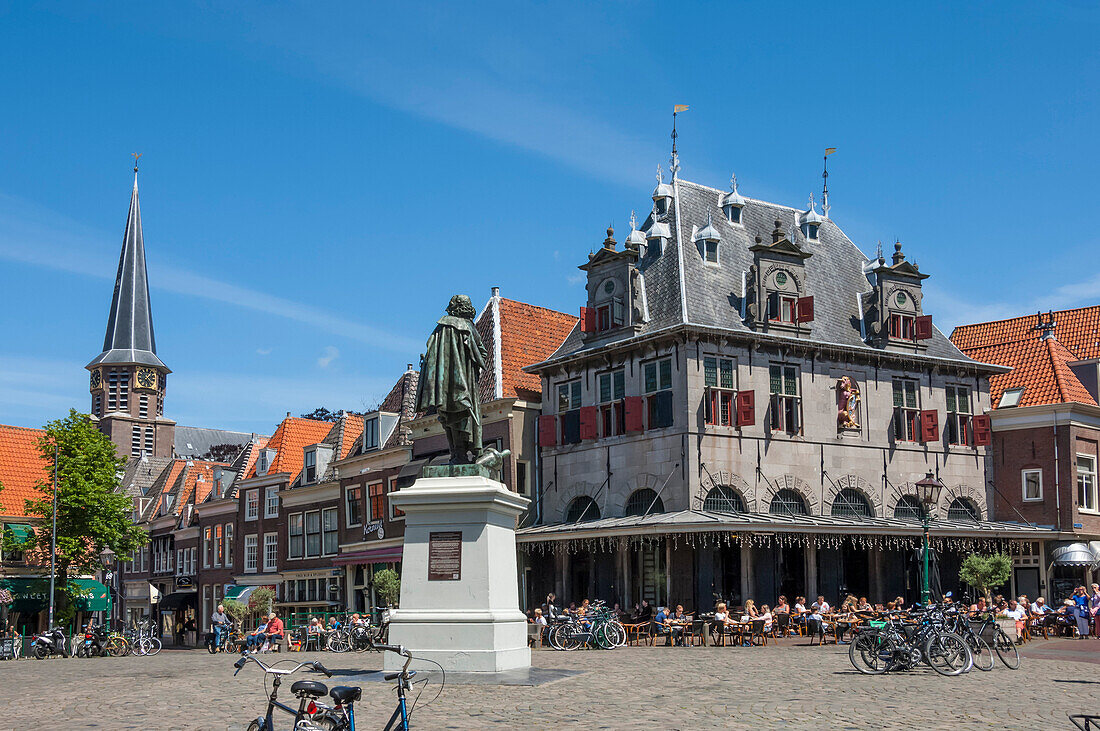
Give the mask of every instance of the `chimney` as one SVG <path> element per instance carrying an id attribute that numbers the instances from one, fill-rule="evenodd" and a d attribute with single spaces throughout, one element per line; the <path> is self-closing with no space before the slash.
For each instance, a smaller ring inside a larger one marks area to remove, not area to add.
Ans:
<path id="1" fill-rule="evenodd" d="M 491 289 L 491 293 L 492 297 L 497 298 L 501 297 L 500 296 L 500 287 L 498 286 L 493 286 Z"/>
<path id="2" fill-rule="evenodd" d="M 1037 313 L 1037 324 L 1034 329 L 1040 331 L 1040 340 L 1056 340 L 1055 330 L 1056 326 L 1052 311 L 1048 311 L 1046 319 L 1043 318 L 1041 312 Z"/>

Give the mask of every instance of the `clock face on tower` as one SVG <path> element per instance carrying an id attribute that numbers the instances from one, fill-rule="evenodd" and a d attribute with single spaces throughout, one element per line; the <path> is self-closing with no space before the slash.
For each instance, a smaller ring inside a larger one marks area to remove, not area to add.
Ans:
<path id="1" fill-rule="evenodd" d="M 90 389 L 97 389 L 101 384 L 101 374 L 99 370 L 93 370 L 90 375 Z"/>
<path id="2" fill-rule="evenodd" d="M 152 389 L 156 388 L 157 380 L 157 373 L 154 369 L 146 368 L 142 368 L 137 371 L 136 378 L 136 383 L 139 388 Z"/>

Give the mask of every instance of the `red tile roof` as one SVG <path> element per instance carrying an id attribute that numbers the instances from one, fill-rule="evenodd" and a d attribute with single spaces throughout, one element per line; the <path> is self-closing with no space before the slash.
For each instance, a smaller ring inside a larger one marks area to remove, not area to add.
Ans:
<path id="1" fill-rule="evenodd" d="M 509 299 L 500 298 L 502 389 L 503 398 L 541 399 L 541 382 L 538 375 L 526 373 L 521 368 L 544 360 L 554 353 L 572 330 L 578 319 L 571 315 Z M 492 362 L 494 345 L 492 326 L 492 307 L 488 307 L 477 324 Z M 481 390 L 482 402 L 495 399 L 493 368 L 488 368 L 482 377 Z"/>
<path id="2" fill-rule="evenodd" d="M 333 423 L 301 418 L 287 417 L 279 426 L 267 442 L 266 448 L 276 450 L 276 454 L 267 474 L 286 473 L 290 475 L 290 484 L 296 480 L 303 467 L 304 455 L 304 447 L 321 442 L 332 429 Z M 255 477 L 254 463 L 248 473 L 247 477 Z"/>
<path id="3" fill-rule="evenodd" d="M 951 340 L 965 355 L 980 361 L 1013 367 L 1012 372 L 991 377 L 991 402 L 996 409 L 1006 389 L 1024 388 L 1019 406 L 1076 402 L 1096 405 L 1096 401 L 1074 374 L 1068 364 L 1074 361 L 1100 357 L 1100 306 L 1053 312 L 1055 327 L 1053 339 L 1042 340 L 1036 328 L 1039 319 L 1033 315 L 992 322 L 961 326 L 952 331 Z"/>
<path id="4" fill-rule="evenodd" d="M 343 458 L 348 456 L 354 447 L 357 440 L 361 437 L 364 427 L 364 420 L 362 416 L 351 414 L 347 414 L 343 435 L 342 444 L 337 458 Z"/>
<path id="5" fill-rule="evenodd" d="M 194 460 L 186 467 L 186 476 L 180 490 L 180 495 L 176 503 L 176 513 L 178 514 L 182 505 L 192 501 L 192 495 L 194 492 L 194 503 L 199 504 L 205 501 L 214 486 L 214 467 L 229 467 L 228 463 Z"/>
<path id="6" fill-rule="evenodd" d="M 42 457 L 37 448 L 38 441 L 47 433 L 43 430 L 4 425 L 0 425 L 0 486 L 0 516 L 9 517 L 26 517 L 25 500 L 39 498 L 43 494 L 35 487 L 40 482 L 48 483 L 50 479 L 50 462 Z"/>
<path id="7" fill-rule="evenodd" d="M 1080 359 L 1100 358 L 1100 305 L 1087 307 L 1053 312 L 1056 339 Z M 1038 320 L 1035 314 L 1020 317 L 957 327 L 951 334 L 951 341 L 963 352 L 974 357 L 968 350 L 979 347 L 1033 339 L 1039 334 L 1034 330 Z"/>

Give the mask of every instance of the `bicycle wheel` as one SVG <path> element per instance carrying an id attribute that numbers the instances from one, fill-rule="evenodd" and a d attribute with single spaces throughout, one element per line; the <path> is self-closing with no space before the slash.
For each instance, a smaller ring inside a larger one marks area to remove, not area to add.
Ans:
<path id="1" fill-rule="evenodd" d="M 108 639 L 105 649 L 107 654 L 113 657 L 120 657 L 125 654 L 129 654 L 129 651 L 124 640 L 118 637 L 113 637 Z"/>
<path id="2" fill-rule="evenodd" d="M 991 671 L 995 664 L 995 660 L 993 651 L 981 637 L 972 633 L 967 636 L 967 641 L 970 647 L 974 660 L 974 666 L 980 670 L 985 671 Z"/>
<path id="3" fill-rule="evenodd" d="M 606 624 L 596 625 L 592 632 L 596 645 L 601 649 L 609 650 L 615 647 L 614 639 L 617 637 L 609 625 Z"/>
<path id="4" fill-rule="evenodd" d="M 994 637 L 994 648 L 998 656 L 1005 666 L 1016 671 L 1020 666 L 1020 658 L 1015 644 L 1004 632 L 1000 627 L 997 627 Z"/>
<path id="5" fill-rule="evenodd" d="M 571 627 L 563 626 L 558 636 L 558 640 L 560 645 L 560 649 L 567 651 L 571 651 L 580 648 L 583 643 Z"/>
<path id="6" fill-rule="evenodd" d="M 563 625 L 551 625 L 546 632 L 546 641 L 554 650 L 561 650 L 565 649 L 559 644 L 559 636 L 562 626 Z"/>
<path id="7" fill-rule="evenodd" d="M 159 653 L 162 647 L 161 641 L 155 637 L 146 639 L 147 645 L 144 655 L 145 654 L 149 656 L 154 656 Z"/>
<path id="8" fill-rule="evenodd" d="M 948 632 L 943 632 L 935 634 L 927 640 L 924 647 L 924 653 L 926 661 L 937 673 L 947 676 L 956 676 L 966 671 L 973 663 L 973 656 L 965 640 L 959 635 Z"/>
<path id="9" fill-rule="evenodd" d="M 894 654 L 894 646 L 889 638 L 877 632 L 861 632 L 849 643 L 849 659 L 855 669 L 864 674 L 875 675 L 884 673 L 888 670 Z"/>
<path id="10" fill-rule="evenodd" d="M 348 633 L 343 630 L 335 630 L 329 636 L 327 643 L 327 648 L 331 651 L 337 653 L 346 653 L 350 648 L 350 639 Z"/>
<path id="11" fill-rule="evenodd" d="M 147 641 L 145 638 L 137 638 L 132 644 L 131 653 L 136 656 L 141 656 L 145 654 L 147 647 L 146 645 Z"/>

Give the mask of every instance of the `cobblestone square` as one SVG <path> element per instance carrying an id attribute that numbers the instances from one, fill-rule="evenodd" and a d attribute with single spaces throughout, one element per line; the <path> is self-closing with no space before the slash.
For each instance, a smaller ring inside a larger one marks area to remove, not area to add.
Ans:
<path id="1" fill-rule="evenodd" d="M 762 648 L 700 647 L 686 648 L 630 647 L 608 652 L 534 652 L 534 667 L 584 672 L 535 687 L 448 683 L 439 699 L 428 705 L 438 686 L 428 685 L 412 718 L 414 728 L 435 729 L 521 728 L 670 729 L 731 728 L 968 728 L 1051 729 L 1071 728 L 1067 713 L 1100 712 L 1100 641 L 1035 641 L 1024 647 L 1022 668 L 1014 673 L 999 665 L 991 672 L 944 678 L 927 669 L 875 677 L 859 675 L 849 665 L 846 646 L 809 647 L 797 639 Z M 249 719 L 261 714 L 265 703 L 263 679 L 254 664 L 233 677 L 233 656 L 212 656 L 203 651 L 165 651 L 155 657 L 0 662 L 0 728 L 21 729 L 244 729 Z M 380 654 L 306 653 L 262 658 L 294 660 L 318 659 L 337 674 L 326 683 L 348 682 L 364 686 L 356 718 L 361 729 L 381 728 L 394 703 L 391 684 L 362 680 L 381 668 Z M 318 677 L 304 672 L 293 679 Z"/>

